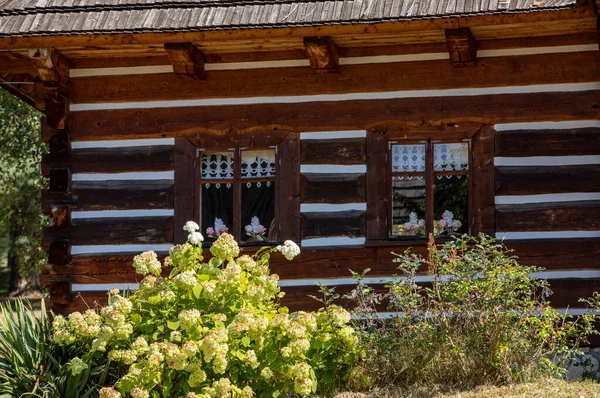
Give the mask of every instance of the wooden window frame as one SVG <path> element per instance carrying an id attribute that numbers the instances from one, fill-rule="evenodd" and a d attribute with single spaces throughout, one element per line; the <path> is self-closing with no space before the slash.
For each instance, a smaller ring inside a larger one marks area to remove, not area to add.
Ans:
<path id="1" fill-rule="evenodd" d="M 276 147 L 275 200 L 275 216 L 277 228 L 277 242 L 282 242 L 288 239 L 299 241 L 300 235 L 300 145 L 299 134 L 285 131 L 270 131 L 245 134 L 230 133 L 226 135 L 212 136 L 204 135 L 176 138 L 175 143 L 174 219 L 175 244 L 184 243 L 187 239 L 187 232 L 181 230 L 186 221 L 192 220 L 200 224 L 201 219 L 200 158 L 202 151 L 230 151 L 235 147 L 236 169 L 242 166 L 238 158 L 241 152 L 239 149 L 255 149 Z M 241 209 L 241 189 L 235 189 L 234 194 L 234 217 Z M 232 231 L 235 238 L 240 241 L 241 228 L 234 226 Z M 236 225 L 241 222 L 241 215 L 236 222 Z M 253 244 L 244 242 L 243 245 L 253 246 Z M 263 242 L 268 245 L 277 243 L 275 242 Z M 239 177 L 239 170 L 234 174 Z"/>
<path id="2" fill-rule="evenodd" d="M 367 221 L 366 246 L 393 245 L 423 245 L 428 240 L 409 236 L 392 236 L 392 194 L 391 145 L 413 144 L 425 141 L 432 143 L 455 143 L 470 139 L 469 152 L 469 204 L 469 220 L 461 220 L 467 226 L 470 234 L 475 235 L 482 232 L 492 236 L 495 232 L 494 205 L 494 192 L 495 188 L 493 158 L 494 154 L 494 131 L 491 126 L 474 123 L 466 123 L 461 126 L 455 122 L 438 127 L 401 127 L 379 128 L 368 131 L 367 138 Z M 426 225 L 427 231 L 433 231 L 433 186 L 435 175 L 433 168 L 433 154 L 428 157 L 425 174 L 430 177 L 426 179 Z M 436 240 L 441 242 L 449 238 L 437 236 Z M 433 145 L 427 144 L 426 149 L 431 152 Z"/>
<path id="3" fill-rule="evenodd" d="M 388 196 L 390 200 L 388 215 L 388 240 L 418 240 L 427 239 L 427 237 L 420 238 L 415 236 L 408 235 L 404 236 L 398 235 L 393 235 L 393 192 L 392 187 L 393 177 L 410 175 L 423 177 L 425 181 L 425 217 L 426 237 L 434 230 L 434 198 L 435 180 L 438 175 L 466 175 L 468 179 L 468 201 L 467 205 L 468 211 L 468 220 L 462 220 L 466 229 L 467 234 L 472 233 L 473 221 L 472 196 L 472 150 L 471 139 L 437 139 L 429 138 L 426 140 L 392 140 L 388 141 L 387 167 L 388 183 Z M 439 144 L 463 143 L 468 142 L 469 160 L 467 171 L 451 172 L 436 172 L 434 162 L 434 145 Z M 416 145 L 425 145 L 425 151 L 426 155 L 425 164 L 425 170 L 422 172 L 393 172 L 391 159 L 392 147 L 395 145 Z M 439 236 L 435 239 L 449 239 Z"/>

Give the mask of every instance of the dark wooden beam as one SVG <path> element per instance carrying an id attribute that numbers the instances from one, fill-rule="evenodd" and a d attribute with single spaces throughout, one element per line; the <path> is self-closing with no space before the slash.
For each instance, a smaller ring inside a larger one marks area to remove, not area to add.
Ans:
<path id="1" fill-rule="evenodd" d="M 324 73 L 339 72 L 339 52 L 337 47 L 333 42 L 330 37 L 304 37 L 304 44 L 306 53 L 309 58 L 311 67 L 317 72 Z"/>
<path id="2" fill-rule="evenodd" d="M 204 54 L 191 43 L 187 42 L 185 43 L 165 43 L 164 47 L 167 53 L 175 74 L 180 77 L 195 79 L 205 79 L 205 62 L 206 58 Z"/>
<path id="3" fill-rule="evenodd" d="M 71 67 L 71 62 L 63 55 L 52 48 L 45 47 L 47 48 L 30 48 L 28 51 L 28 55 L 37 71 L 40 78 L 44 83 L 46 87 L 52 87 L 61 88 L 61 91 L 65 91 L 69 81 L 69 71 Z"/>
<path id="4" fill-rule="evenodd" d="M 450 29 L 445 31 L 447 45 L 452 65 L 457 66 L 471 66 L 475 65 L 477 58 L 477 43 L 469 28 L 460 28 L 458 29 Z"/>

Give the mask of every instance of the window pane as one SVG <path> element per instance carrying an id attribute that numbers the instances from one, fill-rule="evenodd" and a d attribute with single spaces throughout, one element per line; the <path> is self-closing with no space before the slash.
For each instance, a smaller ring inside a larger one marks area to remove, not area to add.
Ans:
<path id="1" fill-rule="evenodd" d="M 468 170 L 468 143 L 462 142 L 463 143 L 440 144 L 434 144 L 434 171 L 463 171 Z"/>
<path id="2" fill-rule="evenodd" d="M 223 232 L 230 232 L 229 229 L 233 224 L 233 185 L 229 183 L 220 183 L 214 184 L 205 183 L 201 185 L 202 196 L 201 209 L 201 230 L 207 239 L 215 238 Z"/>
<path id="3" fill-rule="evenodd" d="M 414 145 L 392 145 L 392 172 L 421 172 L 425 171 L 425 144 L 418 144 Z"/>
<path id="4" fill-rule="evenodd" d="M 434 226 L 436 235 L 446 236 L 453 232 L 464 233 L 468 233 L 468 177 L 464 175 L 456 176 L 442 176 L 435 178 L 434 195 Z"/>
<path id="5" fill-rule="evenodd" d="M 260 181 L 258 182 L 242 182 L 242 223 L 241 240 L 250 242 L 271 241 L 277 240 L 276 233 L 277 229 L 274 224 L 275 202 L 275 185 L 273 181 Z"/>
<path id="6" fill-rule="evenodd" d="M 422 177 L 392 177 L 392 236 L 404 236 L 425 235 L 425 179 Z"/>
<path id="7" fill-rule="evenodd" d="M 224 180 L 226 179 L 234 179 L 234 152 L 202 152 L 201 171 L 201 180 L 216 179 Z"/>
<path id="8" fill-rule="evenodd" d="M 262 178 L 275 177 L 275 149 L 267 149 L 265 150 L 244 150 L 242 153 L 241 178 L 245 179 Z"/>

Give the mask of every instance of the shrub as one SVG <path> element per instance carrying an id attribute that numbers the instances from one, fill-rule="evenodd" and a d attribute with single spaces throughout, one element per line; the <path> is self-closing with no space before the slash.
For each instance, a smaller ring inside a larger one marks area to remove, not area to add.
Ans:
<path id="1" fill-rule="evenodd" d="M 129 299 L 115 290 L 109 292 L 109 305 L 99 312 L 72 313 L 66 318 L 58 315 L 53 322 L 53 341 L 62 346 L 78 349 L 77 357 L 71 357 L 73 374 L 82 372 L 93 366 L 106 366 L 108 376 L 100 393 L 100 397 L 189 397 L 264 396 L 275 397 L 291 394 L 308 395 L 316 391 L 318 374 L 320 381 L 331 382 L 344 376 L 355 361 L 357 336 L 348 324 L 350 314 L 340 307 L 330 307 L 329 311 L 288 313 L 287 308 L 278 305 L 277 298 L 283 296 L 278 287 L 278 275 L 269 274 L 268 261 L 272 252 L 280 252 L 291 260 L 300 250 L 291 240 L 275 248 L 263 248 L 252 257 L 240 254 L 239 247 L 231 235 L 224 233 L 212 244 L 210 261 L 204 261 L 201 247 L 197 246 L 202 239 L 194 222 L 185 225 L 190 234 L 188 243 L 173 247 L 163 264 L 173 269 L 167 278 L 160 277 L 164 269 L 154 252 L 147 252 L 134 257 L 134 266 L 138 273 L 146 275 Z"/>
<path id="2" fill-rule="evenodd" d="M 540 268 L 520 265 L 501 244 L 494 239 L 482 235 L 477 238 L 465 236 L 439 247 L 429 241 L 428 256 L 424 259 L 407 251 L 395 259 L 402 277 L 389 284 L 389 293 L 379 293 L 361 282 L 349 297 L 357 302 L 357 314 L 368 320 L 358 325 L 361 341 L 367 353 L 363 372 L 376 382 L 404 385 L 432 383 L 465 387 L 489 383 L 496 384 L 530 380 L 537 376 L 557 375 L 562 370 L 553 359 L 567 354 L 592 332 L 593 315 L 584 315 L 576 320 L 553 309 L 545 300 L 551 293 L 547 282 L 530 276 Z M 416 274 L 424 263 L 427 267 L 430 284 L 416 284 Z M 376 307 L 386 300 L 394 316 L 386 319 L 378 314 Z M 361 281 L 364 275 L 354 275 Z"/>

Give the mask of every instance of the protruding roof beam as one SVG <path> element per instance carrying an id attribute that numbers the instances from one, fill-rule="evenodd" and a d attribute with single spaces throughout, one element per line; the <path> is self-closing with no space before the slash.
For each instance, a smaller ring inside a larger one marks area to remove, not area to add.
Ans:
<path id="1" fill-rule="evenodd" d="M 191 43 L 186 42 L 184 43 L 165 43 L 164 47 L 167 53 L 173 68 L 175 74 L 181 77 L 195 79 L 205 79 L 205 55 Z"/>
<path id="2" fill-rule="evenodd" d="M 475 65 L 477 58 L 477 43 L 469 28 L 460 28 L 458 29 L 450 29 L 445 31 L 447 45 L 451 63 L 455 66 L 470 66 Z"/>
<path id="3" fill-rule="evenodd" d="M 306 53 L 309 58 L 311 67 L 317 72 L 324 73 L 339 72 L 339 52 L 337 47 L 333 42 L 330 37 L 305 37 L 304 42 Z"/>
<path id="4" fill-rule="evenodd" d="M 69 74 L 70 64 L 67 58 L 58 52 L 51 48 L 30 48 L 28 51 L 28 56 L 32 61 L 34 66 L 38 71 L 39 76 L 46 87 L 51 87 L 66 88 L 69 78 Z"/>

